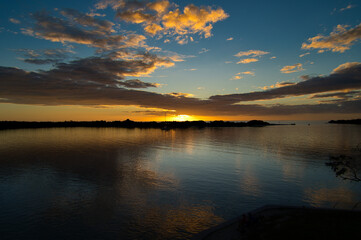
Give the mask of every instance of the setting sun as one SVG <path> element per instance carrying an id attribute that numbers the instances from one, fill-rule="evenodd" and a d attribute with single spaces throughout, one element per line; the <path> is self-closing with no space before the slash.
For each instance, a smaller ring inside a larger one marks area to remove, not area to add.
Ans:
<path id="1" fill-rule="evenodd" d="M 190 121 L 194 119 L 190 116 L 188 115 L 187 115 L 178 115 L 174 117 L 173 120 L 174 121 Z"/>

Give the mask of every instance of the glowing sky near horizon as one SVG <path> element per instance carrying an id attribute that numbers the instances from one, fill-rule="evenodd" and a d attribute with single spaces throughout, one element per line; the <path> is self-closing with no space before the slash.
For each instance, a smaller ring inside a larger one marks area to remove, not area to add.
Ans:
<path id="1" fill-rule="evenodd" d="M 105 0 L 95 1 L 38 1 L 15 0 L 5 2 L 0 10 L 0 120 L 35 120 L 39 121 L 86 120 L 163 120 L 165 114 L 174 120 L 248 120 L 253 119 L 278 120 L 354 118 L 361 118 L 361 1 L 355 1 L 255 1 L 170 1 L 166 0 L 148 1 Z"/>

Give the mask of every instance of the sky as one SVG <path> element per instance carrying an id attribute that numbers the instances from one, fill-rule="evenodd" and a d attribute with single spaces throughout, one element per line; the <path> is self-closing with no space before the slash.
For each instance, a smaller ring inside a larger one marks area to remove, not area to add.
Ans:
<path id="1" fill-rule="evenodd" d="M 321 120 L 361 118 L 361 1 L 255 1 L 207 0 L 199 1 L 177 0 L 136 1 L 116 0 L 41 1 L 13 0 L 4 2 L 0 11 L 0 120 L 34 121 L 95 120 L 120 120 L 131 119 L 137 121 L 231 120 L 242 121 L 254 119 L 271 120 Z"/>

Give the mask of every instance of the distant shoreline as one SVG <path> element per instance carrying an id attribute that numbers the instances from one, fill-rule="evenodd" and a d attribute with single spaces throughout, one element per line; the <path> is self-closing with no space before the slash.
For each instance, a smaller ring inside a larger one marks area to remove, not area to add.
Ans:
<path id="1" fill-rule="evenodd" d="M 121 128 L 156 128 L 165 130 L 179 128 L 193 128 L 220 127 L 261 127 L 273 125 L 295 125 L 293 124 L 272 124 L 264 121 L 258 120 L 254 120 L 246 122 L 217 121 L 212 121 L 208 122 L 202 121 L 189 121 L 179 122 L 175 121 L 169 122 L 139 122 L 128 120 L 122 121 L 75 121 L 53 122 L 38 122 L 16 121 L 0 121 L 0 130 L 10 129 L 39 128 L 54 128 L 63 127 L 67 128 L 72 127 L 85 127 L 106 128 L 110 127 Z"/>
<path id="2" fill-rule="evenodd" d="M 327 123 L 334 124 L 352 124 L 361 125 L 361 119 L 354 119 L 350 120 L 332 120 Z"/>

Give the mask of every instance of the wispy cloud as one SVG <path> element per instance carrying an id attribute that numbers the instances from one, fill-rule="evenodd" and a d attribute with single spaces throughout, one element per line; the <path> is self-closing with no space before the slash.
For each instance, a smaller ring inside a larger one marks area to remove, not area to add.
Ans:
<path id="1" fill-rule="evenodd" d="M 302 65 L 301 63 L 297 63 L 297 64 L 286 66 L 285 66 L 280 70 L 282 73 L 286 73 L 286 74 L 302 71 L 304 70 Z"/>
<path id="2" fill-rule="evenodd" d="M 56 48 L 58 49 L 44 49 L 40 50 L 26 49 L 16 49 L 15 51 L 23 55 L 23 57 L 19 59 L 21 60 L 28 63 L 37 64 L 52 64 L 57 63 L 63 61 L 69 57 L 69 53 L 70 54 L 76 53 L 70 49 L 62 49 Z"/>
<path id="3" fill-rule="evenodd" d="M 352 5 L 350 4 L 345 7 L 340 9 L 339 11 L 342 12 L 346 10 L 352 9 L 352 8 L 356 7 L 356 5 Z"/>
<path id="4" fill-rule="evenodd" d="M 307 53 L 305 53 L 298 56 L 301 57 L 301 58 L 310 54 L 308 51 Z"/>
<path id="5" fill-rule="evenodd" d="M 199 54 L 202 54 L 207 52 L 211 50 L 210 49 L 204 48 L 202 48 L 200 52 L 199 50 Z"/>
<path id="6" fill-rule="evenodd" d="M 13 18 L 9 18 L 9 21 L 12 23 L 16 24 L 20 24 L 21 23 L 20 20 Z"/>
<path id="7" fill-rule="evenodd" d="M 337 25 L 333 32 L 331 32 L 329 36 L 318 35 L 307 40 L 311 43 L 302 43 L 302 49 L 319 49 L 320 54 L 325 51 L 339 52 L 342 53 L 350 48 L 357 40 L 361 39 L 361 24 L 353 28 L 350 28 L 346 25 Z"/>
<path id="8" fill-rule="evenodd" d="M 232 37 L 230 37 L 225 40 L 230 41 L 234 40 L 234 38 Z"/>

